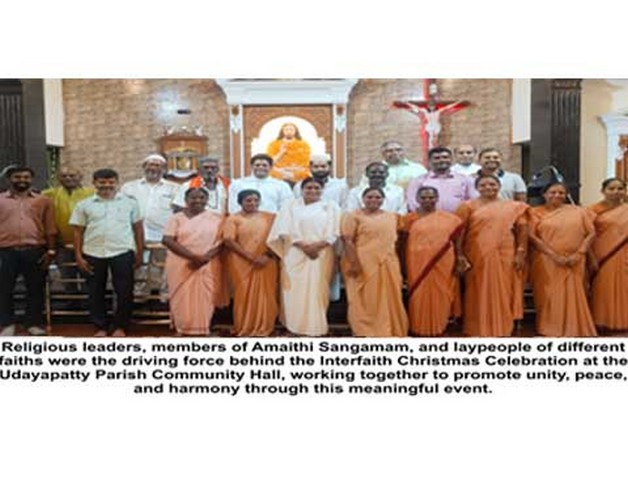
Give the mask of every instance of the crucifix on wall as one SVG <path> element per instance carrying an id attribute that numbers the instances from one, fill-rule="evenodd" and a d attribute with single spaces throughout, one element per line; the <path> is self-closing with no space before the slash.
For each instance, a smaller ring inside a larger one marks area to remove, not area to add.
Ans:
<path id="1" fill-rule="evenodd" d="M 451 114 L 463 109 L 471 104 L 464 100 L 451 101 L 445 100 L 441 100 L 438 91 L 438 87 L 435 79 L 427 79 L 425 82 L 425 89 L 427 92 L 427 100 L 399 100 L 393 102 L 393 108 L 404 109 L 417 116 L 421 121 L 421 136 L 423 140 L 424 158 L 426 158 L 427 150 L 439 145 L 439 136 L 442 127 L 440 121 L 441 114 Z"/>

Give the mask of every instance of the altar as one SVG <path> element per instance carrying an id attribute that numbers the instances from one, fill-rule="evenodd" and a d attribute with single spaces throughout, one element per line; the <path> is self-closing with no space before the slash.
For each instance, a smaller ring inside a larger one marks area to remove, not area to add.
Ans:
<path id="1" fill-rule="evenodd" d="M 346 177 L 348 170 L 347 139 L 346 126 L 349 95 L 357 80 L 351 79 L 313 80 L 261 80 L 229 79 L 216 81 L 226 95 L 229 112 L 230 169 L 232 178 L 238 178 L 250 174 L 249 158 L 256 153 L 265 153 L 269 143 L 276 139 L 282 124 L 291 123 L 297 126 L 303 138 L 310 146 L 312 154 L 330 154 L 333 160 L 333 175 L 337 177 Z"/>

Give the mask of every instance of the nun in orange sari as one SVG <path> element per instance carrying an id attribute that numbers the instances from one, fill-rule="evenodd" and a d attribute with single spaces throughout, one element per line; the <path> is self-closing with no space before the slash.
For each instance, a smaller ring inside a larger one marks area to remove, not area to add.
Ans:
<path id="1" fill-rule="evenodd" d="M 463 203 L 455 212 L 464 222 L 464 234 L 456 241 L 457 271 L 465 274 L 464 323 L 464 333 L 469 336 L 494 337 L 511 336 L 514 325 L 514 321 L 523 317 L 523 276 L 527 247 L 528 228 L 526 214 L 529 205 L 516 201 L 499 199 L 500 182 L 497 177 L 490 175 L 480 175 L 476 180 L 476 188 L 479 193 L 479 198 Z"/>
<path id="2" fill-rule="evenodd" d="M 626 195 L 626 184 L 622 179 L 611 178 L 603 181 L 602 190 L 604 200 L 588 208 L 596 215 L 594 222 L 596 236 L 593 242 L 592 250 L 597 271 L 592 282 L 592 313 L 595 324 L 601 327 L 612 330 L 628 330 L 628 205 L 625 201 Z"/>
<path id="3" fill-rule="evenodd" d="M 362 195 L 364 208 L 348 213 L 343 217 L 341 231 L 345 249 L 345 254 L 341 262 L 348 300 L 348 321 L 354 335 L 364 337 L 401 337 L 408 335 L 408 321 L 401 294 L 402 278 L 399 261 L 396 250 L 397 232 L 400 222 L 400 217 L 396 213 L 386 212 L 381 209 L 385 196 L 383 190 L 377 187 L 366 188 Z"/>
<path id="4" fill-rule="evenodd" d="M 229 250 L 227 257 L 227 269 L 234 291 L 233 318 L 233 334 L 237 336 L 269 336 L 273 331 L 278 312 L 277 292 L 278 266 L 274 256 L 269 251 L 266 243 L 275 215 L 271 213 L 258 211 L 261 195 L 257 190 L 244 190 L 238 193 L 237 201 L 242 210 L 226 219 L 223 230 L 223 242 Z"/>
<path id="5" fill-rule="evenodd" d="M 403 230 L 406 235 L 405 262 L 408 282 L 410 330 L 412 334 L 420 336 L 438 336 L 445 332 L 450 318 L 460 316 L 459 280 L 455 273 L 455 240 L 462 234 L 463 226 L 462 220 L 454 214 L 435 209 L 439 198 L 438 191 L 435 187 L 424 186 L 418 189 L 416 199 L 419 206 L 416 211 L 403 217 Z"/>
<path id="6" fill-rule="evenodd" d="M 537 332 L 542 335 L 560 337 L 564 336 L 573 337 L 596 336 L 596 331 L 589 308 L 585 289 L 586 273 L 586 255 L 595 235 L 591 214 L 581 207 L 565 204 L 567 193 L 567 187 L 560 183 L 554 183 L 547 186 L 544 190 L 545 205 L 533 208 L 531 212 L 530 239 L 534 247 L 531 260 L 530 278 L 532 282 L 536 312 Z"/>
<path id="7" fill-rule="evenodd" d="M 223 216 L 205 209 L 208 199 L 207 191 L 202 188 L 188 190 L 185 195 L 186 206 L 184 210 L 172 216 L 165 228 L 162 242 L 168 249 L 165 266 L 165 273 L 168 284 L 171 318 L 178 333 L 184 335 L 208 335 L 214 310 L 220 301 L 222 270 L 219 256 L 220 250 L 220 232 Z"/>

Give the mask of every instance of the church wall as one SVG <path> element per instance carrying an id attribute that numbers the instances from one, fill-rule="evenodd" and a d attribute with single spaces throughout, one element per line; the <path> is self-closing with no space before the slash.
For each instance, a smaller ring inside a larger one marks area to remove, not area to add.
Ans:
<path id="1" fill-rule="evenodd" d="M 369 162 L 380 159 L 379 147 L 386 139 L 397 139 L 403 143 L 411 160 L 422 162 L 422 144 L 420 136 L 420 119 L 406 111 L 391 109 L 393 100 L 420 98 L 423 87 L 423 80 L 361 80 L 352 91 L 348 113 L 348 158 L 354 164 L 353 175 L 359 175 Z M 488 80 L 460 79 L 447 79 L 438 81 L 441 98 L 448 100 L 467 100 L 471 102 L 471 106 L 452 115 L 442 115 L 441 145 L 452 146 L 462 143 L 472 143 L 480 149 L 486 147 L 495 147 L 503 151 L 505 169 L 521 172 L 521 160 L 519 147 L 511 145 L 511 79 Z"/>
<path id="2" fill-rule="evenodd" d="M 348 158 L 350 167 L 349 176 L 351 183 L 355 183 L 355 179 L 360 177 L 366 165 L 371 162 L 381 160 L 380 147 L 385 140 L 395 139 L 404 144 L 408 158 L 414 161 L 421 162 L 422 151 L 420 133 L 420 123 L 417 117 L 403 110 L 398 110 L 391 107 L 393 101 L 407 99 L 420 98 L 423 90 L 423 80 L 403 80 L 369 79 L 360 81 L 352 90 L 349 101 L 347 125 L 348 139 Z"/>
<path id="3" fill-rule="evenodd" d="M 177 124 L 185 117 L 184 125 L 202 125 L 204 135 L 208 136 L 208 153 L 223 158 L 222 172 L 228 173 L 229 138 L 227 105 L 222 91 L 213 80 L 115 80 L 71 79 L 63 81 L 63 93 L 65 116 L 65 146 L 61 154 L 62 163 L 71 163 L 82 169 L 87 179 L 95 168 L 112 167 L 120 173 L 123 182 L 140 176 L 140 163 L 147 154 L 158 151 L 158 138 L 163 135 L 164 126 Z M 191 115 L 178 115 L 176 111 L 183 108 L 191 109 Z"/>
<path id="4" fill-rule="evenodd" d="M 108 166 L 117 169 L 124 181 L 138 177 L 140 161 L 148 154 L 157 150 L 157 141 L 166 125 L 178 124 L 183 119 L 187 125 L 202 125 L 204 134 L 208 136 L 208 152 L 223 158 L 222 172 L 229 175 L 229 127 L 228 110 L 224 94 L 213 80 L 117 80 L 72 79 L 62 81 L 65 121 L 65 146 L 62 150 L 62 163 L 70 162 L 83 169 L 87 177 L 95 168 Z M 420 97 L 424 81 L 408 79 L 398 80 L 375 79 L 360 81 L 352 91 L 347 115 L 349 178 L 353 183 L 368 162 L 380 159 L 379 147 L 384 140 L 396 138 L 406 146 L 409 158 L 416 161 L 423 161 L 419 119 L 406 111 L 391 109 L 393 100 Z M 449 146 L 468 141 L 480 147 L 495 146 L 504 152 L 506 168 L 519 171 L 520 160 L 517 147 L 510 146 L 510 120 L 511 80 L 478 80 L 450 79 L 439 81 L 442 98 L 468 100 L 473 104 L 466 109 L 443 117 L 442 143 Z M 192 115 L 177 115 L 176 109 L 189 108 Z"/>
<path id="5" fill-rule="evenodd" d="M 445 79 L 439 82 L 439 88 L 443 99 L 460 100 L 467 100 L 471 102 L 470 106 L 452 115 L 445 115 L 442 120 L 443 130 L 441 137 L 441 143 L 453 147 L 460 144 L 474 144 L 478 150 L 485 148 L 496 148 L 502 152 L 504 169 L 521 173 L 521 156 L 519 147 L 511 143 L 512 134 L 511 127 L 512 79 Z"/>
<path id="6" fill-rule="evenodd" d="M 581 191 L 581 204 L 586 205 L 597 202 L 601 199 L 600 189 L 602 181 L 609 176 L 607 170 L 607 131 L 599 116 L 618 111 L 628 109 L 628 87 L 627 82 L 615 81 L 610 82 L 606 80 L 594 79 L 584 79 L 582 83 L 581 110 L 581 162 L 580 169 L 582 186 Z"/>

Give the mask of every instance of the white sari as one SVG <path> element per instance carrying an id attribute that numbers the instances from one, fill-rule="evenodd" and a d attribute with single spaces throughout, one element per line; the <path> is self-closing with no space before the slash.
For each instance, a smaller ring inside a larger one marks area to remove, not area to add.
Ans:
<path id="1" fill-rule="evenodd" d="M 329 303 L 329 294 L 330 284 L 334 270 L 334 252 L 333 245 L 339 235 L 340 225 L 340 208 L 333 202 L 322 200 L 308 205 L 300 198 L 285 203 L 276 217 L 267 242 L 269 246 L 281 259 L 281 321 L 290 332 L 301 335 L 318 336 L 327 334 L 328 328 L 326 314 Z M 329 245 L 319 252 L 318 259 L 312 260 L 293 244 L 300 241 L 310 243 L 326 241 Z"/>

